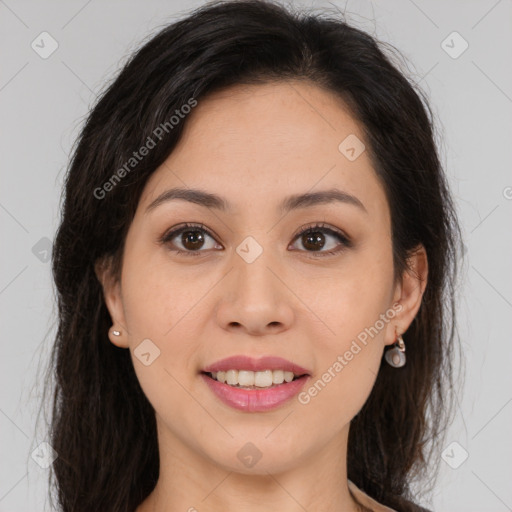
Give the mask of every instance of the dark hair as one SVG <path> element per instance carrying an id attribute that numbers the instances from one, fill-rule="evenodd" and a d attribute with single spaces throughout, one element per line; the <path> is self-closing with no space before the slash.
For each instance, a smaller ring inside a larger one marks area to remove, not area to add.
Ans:
<path id="1" fill-rule="evenodd" d="M 370 396 L 352 422 L 349 435 L 348 478 L 378 502 L 400 510 L 414 510 L 411 483 L 427 476 L 431 453 L 435 453 L 448 419 L 453 391 L 454 299 L 460 230 L 435 143 L 433 115 L 423 93 L 391 61 L 375 38 L 333 15 L 291 12 L 275 3 L 249 0 L 210 3 L 160 31 L 135 53 L 103 93 L 89 115 L 75 147 L 66 178 L 62 216 L 53 247 L 52 267 L 58 302 L 58 327 L 48 374 L 54 377 L 50 443 L 58 454 L 50 474 L 50 486 L 56 485 L 58 504 L 64 512 L 107 510 L 132 512 L 155 487 L 159 472 L 159 458 L 154 411 L 138 383 L 129 352 L 115 347 L 107 337 L 111 321 L 93 265 L 102 258 L 111 263 L 114 277 L 119 279 L 125 238 L 146 181 L 176 147 L 187 118 L 171 127 L 169 120 L 181 107 L 231 85 L 300 80 L 319 86 L 343 100 L 363 129 L 369 155 L 386 194 L 391 212 L 394 267 L 397 280 L 407 268 L 407 258 L 420 243 L 426 248 L 429 265 L 428 281 L 420 310 L 404 336 L 407 349 L 407 366 L 397 370 L 383 363 Z M 155 147 L 99 199 L 98 192 L 149 138 L 156 142 Z M 162 138 L 156 141 L 155 129 L 166 126 Z"/>

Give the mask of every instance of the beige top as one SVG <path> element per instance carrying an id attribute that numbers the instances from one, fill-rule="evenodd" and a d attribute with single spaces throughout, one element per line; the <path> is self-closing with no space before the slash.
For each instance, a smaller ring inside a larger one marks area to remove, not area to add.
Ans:
<path id="1" fill-rule="evenodd" d="M 348 484 L 349 490 L 357 502 L 371 510 L 373 512 L 396 512 L 395 510 L 381 504 L 376 501 L 361 490 L 352 482 L 348 479 Z"/>

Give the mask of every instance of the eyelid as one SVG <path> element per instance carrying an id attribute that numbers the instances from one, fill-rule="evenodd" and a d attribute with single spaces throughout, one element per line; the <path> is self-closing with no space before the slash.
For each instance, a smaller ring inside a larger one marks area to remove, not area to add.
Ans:
<path id="1" fill-rule="evenodd" d="M 349 236 L 345 234 L 342 230 L 336 228 L 329 225 L 324 222 L 318 223 L 308 223 L 303 225 L 298 228 L 292 238 L 294 240 L 299 236 L 307 232 L 317 230 L 326 232 L 332 235 L 340 237 L 348 246 L 352 246 L 352 242 Z"/>
<path id="2" fill-rule="evenodd" d="M 173 227 L 168 230 L 160 237 L 158 241 L 163 244 L 168 243 L 170 239 L 171 239 L 185 231 L 190 230 L 204 231 L 206 233 L 213 239 L 217 240 L 217 236 L 212 233 L 204 224 L 200 223 L 183 223 Z"/>

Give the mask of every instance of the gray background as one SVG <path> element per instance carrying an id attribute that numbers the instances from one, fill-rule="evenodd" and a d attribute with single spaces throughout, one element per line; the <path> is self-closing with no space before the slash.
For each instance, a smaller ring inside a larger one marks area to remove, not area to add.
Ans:
<path id="1" fill-rule="evenodd" d="M 440 148 L 464 230 L 467 251 L 459 291 L 458 326 L 465 357 L 466 381 L 459 393 L 459 408 L 448 434 L 438 482 L 431 506 L 440 512 L 501 511 L 512 510 L 512 445 L 510 434 L 512 407 L 510 320 L 512 313 L 512 239 L 510 225 L 512 205 L 512 66 L 512 1 L 458 1 L 394 0 L 381 4 L 366 2 L 292 3 L 346 11 L 349 21 L 397 47 L 408 58 L 410 74 L 428 94 L 438 122 Z M 59 201 L 64 171 L 73 141 L 97 93 L 138 45 L 158 28 L 204 2 L 164 1 L 127 2 L 115 1 L 30 1 L 0 0 L 0 90 L 1 156 L 0 221 L 2 231 L 0 277 L 1 344 L 0 401 L 0 512 L 45 511 L 47 470 L 38 465 L 30 454 L 46 439 L 44 425 L 36 426 L 41 377 L 55 327 L 55 312 L 48 251 L 59 219 Z M 30 45 L 46 30 L 60 46 L 45 60 Z M 463 41 L 451 35 L 455 30 L 469 43 L 468 49 L 456 58 L 451 57 L 462 48 Z"/>

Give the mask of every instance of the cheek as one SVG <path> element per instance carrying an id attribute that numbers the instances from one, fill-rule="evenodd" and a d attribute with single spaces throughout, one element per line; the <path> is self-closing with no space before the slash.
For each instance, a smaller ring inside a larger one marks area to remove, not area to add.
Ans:
<path id="1" fill-rule="evenodd" d="M 170 266 L 155 259 L 136 258 L 134 254 L 124 262 L 126 272 L 123 278 L 123 299 L 133 365 L 142 390 L 155 410 L 169 425 L 177 422 L 172 411 L 181 411 L 192 418 L 201 415 L 201 409 L 195 407 L 188 391 L 191 381 L 191 376 L 197 372 L 196 363 L 200 337 L 197 332 L 201 330 L 197 309 L 199 300 L 206 292 L 203 286 L 191 286 L 181 273 L 171 272 Z M 148 344 L 151 363 L 147 365 L 137 356 L 142 340 L 150 339 L 152 344 Z M 186 436 L 186 429 L 180 434 Z M 175 425 L 176 429 L 182 428 Z"/>
<path id="2" fill-rule="evenodd" d="M 318 434 L 330 435 L 341 430 L 348 425 L 361 409 L 369 396 L 375 382 L 380 359 L 373 350 L 372 352 L 366 354 L 360 353 L 345 365 L 335 359 L 325 368 L 325 372 L 315 377 L 298 397 L 299 407 L 306 422 L 310 424 L 310 430 Z"/>
<path id="3" fill-rule="evenodd" d="M 304 298 L 313 313 L 324 322 L 326 335 L 318 338 L 327 349 L 338 351 L 348 347 L 350 341 L 356 338 L 359 334 L 372 327 L 390 307 L 393 294 L 393 269 L 391 247 L 385 238 L 379 243 L 375 243 L 362 250 L 350 253 L 340 260 L 340 264 L 332 267 L 327 273 L 325 269 L 316 270 L 314 276 L 310 273 L 303 274 L 302 278 L 296 281 L 298 286 L 297 294 Z M 388 322 L 383 326 L 381 321 L 377 326 L 380 333 Z M 380 251 L 376 257 L 378 247 Z"/>
<path id="4" fill-rule="evenodd" d="M 160 255 L 139 255 L 134 250 L 125 260 L 123 268 L 123 298 L 125 318 L 130 337 L 129 342 L 135 369 L 143 387 L 161 386 L 164 382 L 173 384 L 173 377 L 181 382 L 197 371 L 195 364 L 198 347 L 201 338 L 198 334 L 201 320 L 198 314 L 201 298 L 212 285 L 198 280 L 197 276 L 192 280 L 186 273 L 178 272 Z M 157 356 L 149 367 L 137 360 L 137 347 L 148 338 L 157 348 L 152 347 Z M 148 395 L 152 394 L 148 388 Z"/>
<path id="5" fill-rule="evenodd" d="M 126 259 L 123 269 L 123 300 L 126 320 L 130 327 L 130 331 L 133 336 L 153 336 L 158 339 L 171 338 L 181 328 L 180 324 L 192 313 L 192 309 L 204 293 L 208 278 L 190 274 L 186 268 L 182 269 L 170 264 L 163 251 L 157 250 L 152 253 L 133 250 Z"/>
<path id="6" fill-rule="evenodd" d="M 393 288 L 393 273 L 391 247 L 381 251 L 380 258 L 375 258 L 375 249 L 370 247 L 346 259 L 343 266 L 331 273 L 330 278 L 318 282 L 318 289 L 323 291 L 317 294 L 312 308 L 323 323 L 319 325 L 323 334 L 315 336 L 311 332 L 317 363 L 317 371 L 311 386 L 306 388 L 301 404 L 316 403 L 313 407 L 328 408 L 333 404 L 339 404 L 338 415 L 334 414 L 331 420 L 342 424 L 352 418 L 362 406 L 370 393 L 380 366 L 384 347 L 384 337 L 387 329 L 391 329 L 396 312 L 391 303 Z M 304 281 L 301 293 L 306 294 L 308 279 Z M 385 239 L 382 246 L 386 247 Z"/>

